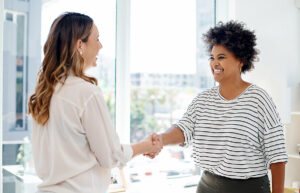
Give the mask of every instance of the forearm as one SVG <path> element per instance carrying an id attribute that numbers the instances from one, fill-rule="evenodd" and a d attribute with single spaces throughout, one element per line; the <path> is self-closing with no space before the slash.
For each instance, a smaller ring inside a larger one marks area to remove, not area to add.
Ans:
<path id="1" fill-rule="evenodd" d="M 270 165 L 272 176 L 272 193 L 282 193 L 284 192 L 284 188 L 285 170 L 285 164 L 284 162 L 280 162 L 278 163 L 274 163 Z"/>
<path id="2" fill-rule="evenodd" d="M 175 125 L 173 126 L 168 130 L 164 133 L 160 135 L 162 135 L 163 146 L 170 145 L 174 145 L 182 143 L 185 141 L 184 136 L 180 128 L 179 128 Z"/>
<path id="3" fill-rule="evenodd" d="M 146 143 L 148 143 L 144 141 L 139 143 L 133 144 L 131 146 L 133 150 L 133 156 L 131 157 L 134 157 L 141 154 L 145 153 Z"/>

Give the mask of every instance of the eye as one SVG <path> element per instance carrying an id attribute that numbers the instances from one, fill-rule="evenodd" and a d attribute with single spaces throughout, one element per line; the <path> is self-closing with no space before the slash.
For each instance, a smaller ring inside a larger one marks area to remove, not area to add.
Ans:
<path id="1" fill-rule="evenodd" d="M 223 56 L 218 57 L 219 60 L 222 60 L 226 58 Z"/>
<path id="2" fill-rule="evenodd" d="M 208 60 L 212 61 L 213 60 L 215 59 L 211 56 L 211 58 L 210 56 Z"/>

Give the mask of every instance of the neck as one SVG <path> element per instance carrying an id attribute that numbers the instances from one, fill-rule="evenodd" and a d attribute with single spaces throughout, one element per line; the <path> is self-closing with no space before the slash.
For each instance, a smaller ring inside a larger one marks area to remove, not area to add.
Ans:
<path id="1" fill-rule="evenodd" d="M 229 91 L 229 92 L 236 89 L 240 87 L 244 84 L 245 81 L 244 81 L 241 79 L 233 81 L 219 82 L 219 86 L 221 90 L 222 89 L 224 91 Z"/>
<path id="2" fill-rule="evenodd" d="M 219 87 L 220 94 L 226 99 L 229 100 L 233 99 L 240 95 L 250 84 L 251 83 L 246 82 L 240 78 L 233 81 L 220 82 Z"/>

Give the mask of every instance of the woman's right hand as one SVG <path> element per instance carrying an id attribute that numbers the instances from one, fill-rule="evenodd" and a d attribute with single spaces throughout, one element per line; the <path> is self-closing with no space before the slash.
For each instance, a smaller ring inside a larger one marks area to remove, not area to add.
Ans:
<path id="1" fill-rule="evenodd" d="M 155 156 L 159 154 L 163 147 L 163 145 L 159 137 L 156 133 L 152 133 L 152 134 L 148 136 L 148 137 L 144 139 L 145 145 L 145 152 L 144 150 L 143 154 L 150 154 L 155 155 Z"/>
<path id="2" fill-rule="evenodd" d="M 147 137 L 142 141 L 136 144 L 134 144 L 132 145 L 133 153 L 133 157 L 140 154 L 154 155 L 149 157 L 153 158 L 157 155 L 158 155 L 162 148 L 163 148 L 162 143 L 161 143 L 158 141 L 153 141 L 153 137 L 157 134 L 153 133 Z"/>

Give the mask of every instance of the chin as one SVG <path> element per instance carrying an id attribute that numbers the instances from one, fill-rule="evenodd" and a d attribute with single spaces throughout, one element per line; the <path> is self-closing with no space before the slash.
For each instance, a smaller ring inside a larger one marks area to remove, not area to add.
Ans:
<path id="1" fill-rule="evenodd" d="M 219 83 L 220 83 L 221 79 L 219 78 L 214 77 L 214 80 Z"/>

